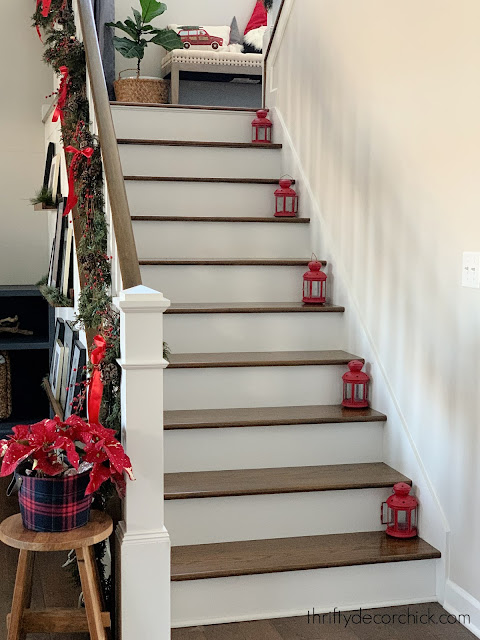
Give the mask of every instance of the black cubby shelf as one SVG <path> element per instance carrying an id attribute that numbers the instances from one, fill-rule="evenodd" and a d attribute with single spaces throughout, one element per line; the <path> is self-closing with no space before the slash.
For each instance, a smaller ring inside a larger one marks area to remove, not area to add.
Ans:
<path id="1" fill-rule="evenodd" d="M 54 331 L 54 310 L 45 300 L 36 285 L 1 285 L 0 290 L 0 319 L 18 316 L 21 329 L 32 331 L 32 335 L 0 332 L 0 351 L 7 352 L 10 357 L 13 413 L 5 420 L 0 420 L 0 438 L 10 433 L 13 426 L 20 424 L 29 424 L 50 416 L 49 400 L 41 384 L 49 370 Z"/>

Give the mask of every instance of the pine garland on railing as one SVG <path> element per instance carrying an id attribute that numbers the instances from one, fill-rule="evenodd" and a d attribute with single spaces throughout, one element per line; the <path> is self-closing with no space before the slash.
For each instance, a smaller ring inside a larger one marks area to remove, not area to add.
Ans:
<path id="1" fill-rule="evenodd" d="M 48 16 L 43 15 L 42 2 L 38 5 L 33 17 L 33 24 L 43 36 L 45 47 L 43 59 L 66 83 L 61 105 L 59 92 L 58 107 L 64 148 L 71 147 L 77 150 L 94 149 L 90 157 L 80 154 L 73 154 L 67 161 L 72 174 L 75 194 L 78 200 L 72 213 L 76 230 L 76 247 L 82 284 L 79 299 L 77 321 L 89 333 L 101 333 L 107 342 L 107 351 L 102 367 L 102 378 L 105 386 L 100 417 L 104 425 L 118 431 L 120 427 L 120 372 L 117 362 L 119 355 L 119 324 L 118 315 L 112 308 L 110 259 L 107 253 L 108 230 L 105 213 L 103 172 L 99 142 L 89 129 L 89 106 L 86 88 L 86 64 L 84 46 L 77 38 L 74 16 L 70 0 L 52 0 Z M 41 291 L 54 304 L 63 301 L 42 282 Z"/>

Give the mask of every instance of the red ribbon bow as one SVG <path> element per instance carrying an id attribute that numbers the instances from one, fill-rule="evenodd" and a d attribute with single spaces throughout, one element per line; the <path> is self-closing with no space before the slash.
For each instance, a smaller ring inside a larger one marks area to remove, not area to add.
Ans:
<path id="1" fill-rule="evenodd" d="M 52 0 L 37 0 L 36 6 L 38 10 L 39 5 L 42 4 L 42 9 L 41 13 L 42 17 L 48 17 L 50 10 Z"/>
<path id="2" fill-rule="evenodd" d="M 78 161 L 82 156 L 86 157 L 89 162 L 94 152 L 93 147 L 87 147 L 81 150 L 78 149 L 72 146 L 67 146 L 64 152 L 73 153 L 74 155 L 71 161 L 69 172 L 69 178 L 68 182 L 69 190 L 67 201 L 63 215 L 67 216 L 70 211 L 74 208 L 78 201 L 78 198 L 75 193 L 75 168 Z"/>
<path id="3" fill-rule="evenodd" d="M 36 0 L 36 9 L 38 10 L 39 5 L 42 4 L 42 9 L 41 13 L 42 17 L 48 17 L 50 10 L 52 0 Z M 40 30 L 38 23 L 36 26 L 36 30 L 39 38 L 41 42 L 43 42 Z"/>
<path id="4" fill-rule="evenodd" d="M 90 356 L 91 363 L 93 364 L 94 370 L 88 388 L 88 418 L 90 423 L 99 424 L 99 416 L 103 392 L 103 384 L 101 377 L 99 366 L 105 356 L 107 345 L 105 339 L 100 335 L 96 335 L 94 338 L 94 342 L 96 347 L 92 352 Z"/>
<path id="5" fill-rule="evenodd" d="M 58 92 L 57 104 L 52 118 L 52 122 L 57 122 L 59 118 L 62 124 L 64 120 L 64 108 L 66 103 L 68 88 L 68 83 L 69 69 L 65 66 L 61 66 L 59 69 L 62 75 Z"/>

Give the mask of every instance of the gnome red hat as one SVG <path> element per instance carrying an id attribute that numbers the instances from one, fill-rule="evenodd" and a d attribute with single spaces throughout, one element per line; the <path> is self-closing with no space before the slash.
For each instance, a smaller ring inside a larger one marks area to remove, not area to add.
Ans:
<path id="1" fill-rule="evenodd" d="M 257 0 L 257 2 L 251 17 L 244 32 L 244 42 L 243 53 L 262 53 L 263 40 L 264 34 L 267 28 L 267 12 L 263 3 L 263 0 Z"/>
<path id="2" fill-rule="evenodd" d="M 251 17 L 245 29 L 244 34 L 245 35 L 250 31 L 258 28 L 263 26 L 267 26 L 267 12 L 263 3 L 263 0 L 257 0 L 257 2 Z"/>

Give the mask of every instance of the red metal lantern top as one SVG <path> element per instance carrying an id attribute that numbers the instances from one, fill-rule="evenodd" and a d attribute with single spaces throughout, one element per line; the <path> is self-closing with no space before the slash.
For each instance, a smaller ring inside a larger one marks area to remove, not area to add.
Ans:
<path id="1" fill-rule="evenodd" d="M 403 482 L 394 484 L 393 489 L 394 493 L 388 497 L 387 502 L 388 507 L 397 510 L 412 510 L 419 506 L 419 502 L 415 496 L 409 495 L 411 490 L 411 486 Z"/>
<path id="2" fill-rule="evenodd" d="M 257 116 L 252 122 L 252 126 L 257 127 L 268 127 L 268 128 L 272 127 L 272 122 L 267 118 L 268 110 L 264 109 L 261 109 L 257 111 Z"/>
<path id="3" fill-rule="evenodd" d="M 362 371 L 363 365 L 364 367 L 364 362 L 357 360 L 351 360 L 348 364 L 350 371 L 346 372 L 342 377 L 342 378 L 345 383 L 362 384 L 369 381 L 370 377 L 366 373 Z"/>
<path id="4" fill-rule="evenodd" d="M 309 271 L 304 274 L 303 279 L 305 280 L 322 281 L 326 281 L 327 277 L 325 273 L 321 271 L 322 263 L 317 260 L 313 260 L 308 263 Z"/>
<path id="5" fill-rule="evenodd" d="M 275 196 L 294 197 L 297 195 L 294 189 L 291 188 L 292 180 L 287 178 L 283 178 L 279 180 L 279 188 L 276 189 L 274 194 Z"/>

